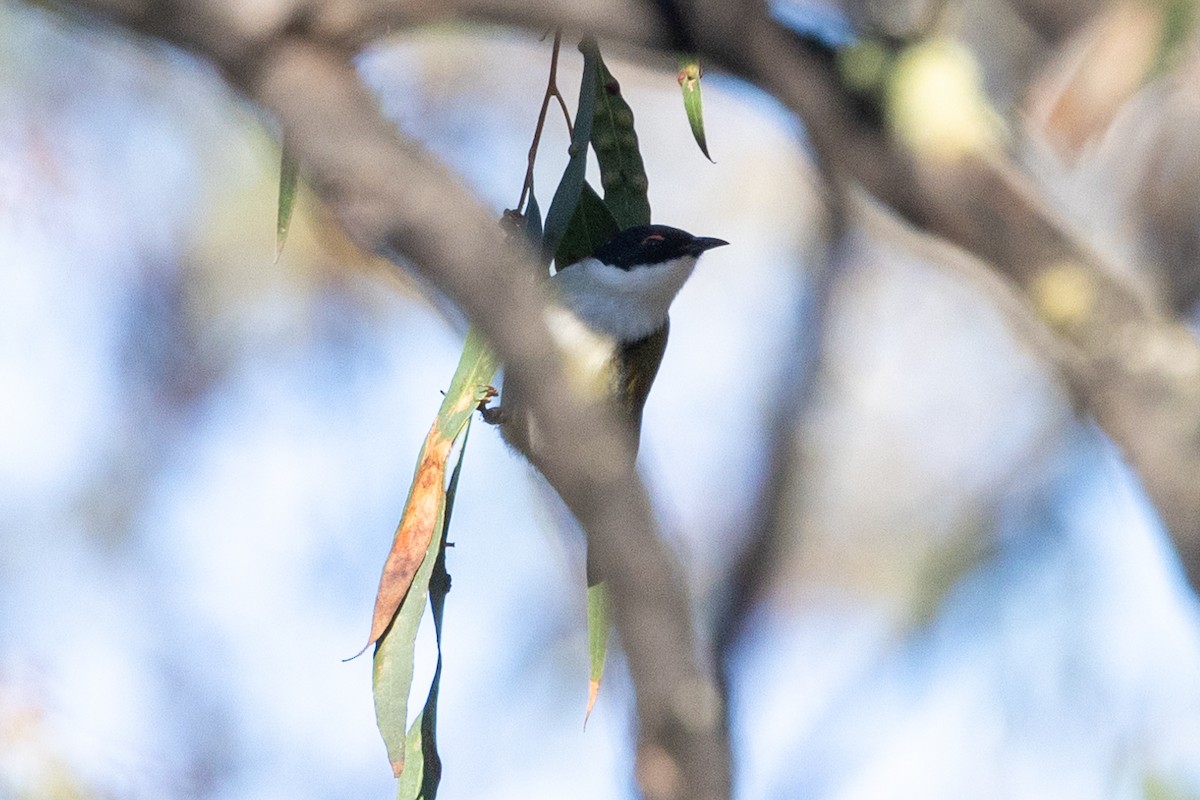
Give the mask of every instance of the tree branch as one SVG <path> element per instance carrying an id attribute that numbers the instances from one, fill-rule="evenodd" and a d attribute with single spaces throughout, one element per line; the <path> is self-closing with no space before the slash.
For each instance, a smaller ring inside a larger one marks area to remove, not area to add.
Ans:
<path id="1" fill-rule="evenodd" d="M 920 159 L 860 108 L 863 102 L 841 86 L 834 61 L 819 49 L 778 28 L 760 3 L 725 4 L 717 0 L 683 2 L 700 53 L 769 91 L 800 116 L 821 159 L 830 170 L 858 182 L 914 226 L 943 238 L 987 262 L 1024 298 L 1032 312 L 1054 331 L 1070 352 L 1069 364 L 1081 366 L 1063 375 L 1094 418 L 1124 453 L 1162 517 L 1194 590 L 1200 589 L 1200 376 L 1200 343 L 1177 321 L 1120 278 L 1114 268 L 1080 242 L 1062 220 L 1038 199 L 1030 181 L 1002 156 L 970 156 L 956 160 Z"/>

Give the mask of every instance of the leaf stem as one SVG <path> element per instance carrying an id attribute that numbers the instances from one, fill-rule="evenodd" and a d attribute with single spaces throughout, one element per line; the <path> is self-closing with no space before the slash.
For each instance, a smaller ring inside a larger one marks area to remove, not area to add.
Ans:
<path id="1" fill-rule="evenodd" d="M 558 61 L 561 43 L 561 29 L 556 29 L 554 39 L 547 86 L 539 112 L 537 123 L 528 156 L 527 168 L 519 201 L 516 207 L 517 211 L 521 211 L 532 188 L 534 167 L 538 149 L 551 97 L 557 99 L 564 116 L 569 136 L 573 134 L 573 128 L 569 112 L 563 96 L 556 83 Z"/>

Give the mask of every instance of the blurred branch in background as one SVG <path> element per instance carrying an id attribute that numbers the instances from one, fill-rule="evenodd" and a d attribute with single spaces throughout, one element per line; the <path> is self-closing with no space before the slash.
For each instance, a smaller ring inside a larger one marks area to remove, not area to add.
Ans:
<path id="1" fill-rule="evenodd" d="M 1158 268 L 1162 297 L 1178 315 L 1187 316 L 1196 308 L 1200 295 L 1200 229 L 1196 222 L 1200 215 L 1200 150 L 1195 146 L 1200 136 L 1200 48 L 1194 48 L 1189 60 L 1146 98 L 1146 112 L 1154 115 L 1156 122 L 1146 146 L 1144 172 L 1137 183 L 1134 206 L 1140 213 L 1146 232 L 1145 249 L 1149 258 Z"/>
<path id="2" fill-rule="evenodd" d="M 925 146 L 919 129 L 881 129 L 873 117 L 856 112 L 856 98 L 842 86 L 835 63 L 811 48 L 790 46 L 784 33 L 757 8 L 741 9 L 736 19 L 714 3 L 696 2 L 692 30 L 706 51 L 723 60 L 726 66 L 769 89 L 801 116 L 821 157 L 846 177 L 855 179 L 917 227 L 942 236 L 991 264 L 1023 294 L 1031 310 L 1075 352 L 1071 373 L 1066 375 L 1083 403 L 1134 466 L 1173 539 L 1194 588 L 1200 585 L 1200 456 L 1200 343 L 1180 324 L 1150 302 L 1081 241 L 1038 196 L 1036 189 L 986 136 L 967 131 L 964 138 Z"/>
<path id="3" fill-rule="evenodd" d="M 846 260 L 849 235 L 849 198 L 832 183 L 825 199 L 824 250 L 809 273 L 803 305 L 785 350 L 793 358 L 773 396 L 784 399 L 776 405 L 769 420 L 768 450 L 761 485 L 753 506 L 754 517 L 749 522 L 743 546 L 722 599 L 714 639 L 715 652 L 722 659 L 723 681 L 729 691 L 728 660 L 742 635 L 748 617 L 775 573 L 783 545 L 780 538 L 788 517 L 798 516 L 794 488 L 804 480 L 806 465 L 801 437 L 802 423 L 810 417 L 822 360 L 823 344 L 834 290 Z"/>
<path id="4" fill-rule="evenodd" d="M 1012 4 L 1025 21 L 1038 32 L 1050 44 L 1058 43 L 1067 38 L 1089 19 L 1101 5 L 1090 0 L 1012 0 Z"/>

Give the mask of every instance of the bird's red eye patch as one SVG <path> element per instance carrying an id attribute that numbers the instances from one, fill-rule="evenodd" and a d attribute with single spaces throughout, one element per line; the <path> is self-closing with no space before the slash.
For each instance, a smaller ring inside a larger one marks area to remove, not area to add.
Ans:
<path id="1" fill-rule="evenodd" d="M 665 241 L 665 239 L 662 235 L 656 234 L 652 234 L 645 237 L 642 241 L 642 245 L 648 245 L 652 243 Z"/>

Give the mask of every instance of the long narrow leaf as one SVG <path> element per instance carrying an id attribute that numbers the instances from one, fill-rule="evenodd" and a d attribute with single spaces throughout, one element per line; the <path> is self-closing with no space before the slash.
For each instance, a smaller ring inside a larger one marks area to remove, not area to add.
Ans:
<path id="1" fill-rule="evenodd" d="M 443 502 L 447 461 L 453 442 L 460 434 L 485 393 L 498 368 L 497 362 L 481 338 L 472 330 L 468 335 L 459 365 L 421 452 L 407 503 L 390 552 L 385 563 L 376 600 L 368 645 L 377 641 L 390 623 L 405 596 L 435 532 L 437 515 Z"/>
<path id="2" fill-rule="evenodd" d="M 533 189 L 531 186 L 529 199 L 525 213 L 525 223 L 524 232 L 531 246 L 535 250 L 540 249 L 543 238 L 543 221 L 540 208 Z"/>
<path id="3" fill-rule="evenodd" d="M 620 84 L 604 64 L 595 42 L 587 38 L 579 45 L 587 60 L 589 56 L 597 62 L 595 118 L 591 127 L 591 141 L 600 169 L 605 202 L 621 229 L 650 223 L 651 211 L 647 196 L 648 180 L 638 146 L 632 110 L 621 94 Z"/>
<path id="4" fill-rule="evenodd" d="M 463 435 L 475 408 L 484 396 L 497 368 L 496 360 L 479 336 L 472 330 L 468 335 L 460 362 L 438 415 L 423 446 L 405 510 L 381 577 L 369 642 L 378 642 L 374 658 L 374 688 L 377 720 L 396 776 L 403 774 L 408 736 L 406 728 L 416 634 L 430 588 L 429 583 L 444 533 L 448 491 L 445 479 L 454 441 Z"/>
<path id="5" fill-rule="evenodd" d="M 462 434 L 462 446 L 447 488 L 439 547 L 428 582 L 428 595 L 434 627 L 437 650 L 437 661 L 435 671 L 424 706 L 408 730 L 405 743 L 405 760 L 408 767 L 399 775 L 397 800 L 435 800 L 441 774 L 441 760 L 438 753 L 436 736 L 437 710 L 443 659 L 441 647 L 445 600 L 450 588 L 450 579 L 445 563 L 447 537 L 470 426 L 469 421 Z"/>
<path id="6" fill-rule="evenodd" d="M 298 181 L 299 169 L 299 162 L 289 151 L 286 135 L 281 150 L 280 179 L 278 197 L 276 242 L 275 261 L 279 259 L 285 244 L 290 225 Z"/>
<path id="7" fill-rule="evenodd" d="M 607 656 L 607 648 L 611 625 L 607 584 L 602 581 L 587 588 L 587 615 L 590 662 L 588 696 L 585 714 L 585 725 L 594 707 L 602 680 Z"/>
<path id="8" fill-rule="evenodd" d="M 1178 62 L 1179 57 L 1186 52 L 1186 44 L 1193 39 L 1200 13 L 1194 0 L 1162 0 L 1162 19 L 1159 45 L 1156 51 L 1154 65 L 1148 77 L 1156 77 L 1165 73 Z"/>
<path id="9" fill-rule="evenodd" d="M 682 65 L 677 78 L 683 94 L 684 107 L 695 142 L 703 154 L 709 161 L 713 161 L 708 151 L 704 126 L 701 87 L 702 70 L 698 59 L 693 57 L 686 60 Z"/>
<path id="10" fill-rule="evenodd" d="M 409 740 L 407 729 L 408 702 L 413 680 L 415 643 L 429 589 L 429 581 L 441 542 L 440 534 L 430 542 L 423 561 L 415 576 L 405 601 L 376 648 L 373 665 L 373 686 L 377 723 L 386 747 L 394 775 L 399 779 L 406 773 L 405 766 L 411 755 L 414 764 L 422 765 L 420 743 L 416 744 L 416 753 L 408 753 Z M 437 523 L 440 530 L 444 519 L 444 503 L 439 503 Z"/>
<path id="11" fill-rule="evenodd" d="M 569 150 L 570 158 L 552 199 L 550 207 L 546 214 L 542 250 L 547 261 L 554 253 L 574 213 L 584 181 L 587 163 L 587 150 L 591 136 L 597 92 L 597 79 L 599 67 L 599 53 L 593 49 L 592 54 L 584 50 L 584 65 L 575 124 Z"/>

